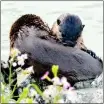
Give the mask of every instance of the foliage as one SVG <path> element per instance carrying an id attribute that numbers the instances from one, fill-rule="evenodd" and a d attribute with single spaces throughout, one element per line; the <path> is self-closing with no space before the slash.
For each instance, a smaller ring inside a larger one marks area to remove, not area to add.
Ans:
<path id="1" fill-rule="evenodd" d="M 14 82 L 13 75 L 13 68 L 12 70 L 13 66 L 17 72 L 21 70 L 22 74 L 26 75 L 29 74 L 34 73 L 33 68 L 32 66 L 28 67 L 29 68 L 24 69 L 21 67 L 25 64 L 25 60 L 29 57 L 26 57 L 29 55 L 25 54 L 20 54 L 20 52 L 16 49 L 12 49 L 11 56 L 11 57 L 9 61 L 9 84 L 4 83 L 6 82 L 1 82 L 1 103 L 24 103 L 22 102 L 27 103 L 35 103 L 39 102 L 44 103 L 42 102 L 47 103 L 58 103 L 58 102 L 62 97 L 61 92 L 64 90 L 68 90 L 70 88 L 70 84 L 68 83 L 66 78 L 65 77 L 59 78 L 58 76 L 58 72 L 59 66 L 57 65 L 53 65 L 51 71 L 52 69 L 52 72 L 54 76 L 55 77 L 51 79 L 48 75 L 49 75 L 49 74 L 48 70 L 41 78 L 41 80 L 47 79 L 47 80 L 51 82 L 53 87 L 57 89 L 56 90 L 57 92 L 52 97 L 51 101 L 49 100 L 49 96 L 47 97 L 46 93 L 50 93 L 50 90 L 48 88 L 51 86 L 47 86 L 47 89 L 43 90 L 45 91 L 41 91 L 39 87 L 35 82 L 27 85 L 27 86 L 22 88 L 24 89 L 19 93 L 17 101 L 13 99 L 13 94 L 16 89 L 17 82 L 16 84 L 15 84 L 13 89 L 11 91 L 11 87 L 13 80 Z M 32 91 L 30 94 L 30 91 L 32 87 Z M 33 92 L 35 93 L 33 94 L 35 95 L 29 96 L 34 93 Z M 17 67 L 18 66 L 20 67 Z M 51 97 L 51 94 L 50 95 Z"/>

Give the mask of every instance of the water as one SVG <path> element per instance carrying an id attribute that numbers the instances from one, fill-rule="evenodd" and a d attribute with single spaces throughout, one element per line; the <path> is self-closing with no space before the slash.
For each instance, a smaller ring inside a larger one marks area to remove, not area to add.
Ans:
<path id="1" fill-rule="evenodd" d="M 46 22 L 47 22 L 50 27 L 51 27 L 53 23 L 57 18 L 59 16 L 64 13 L 71 13 L 79 15 L 85 25 L 85 27 L 83 33 L 85 44 L 89 49 L 91 49 L 96 52 L 97 55 L 103 59 L 103 1 L 66 1 L 2 1 L 1 4 L 1 59 L 3 60 L 7 60 L 9 53 L 9 33 L 11 26 L 15 20 L 19 18 L 21 15 L 28 14 L 34 14 L 38 15 Z"/>

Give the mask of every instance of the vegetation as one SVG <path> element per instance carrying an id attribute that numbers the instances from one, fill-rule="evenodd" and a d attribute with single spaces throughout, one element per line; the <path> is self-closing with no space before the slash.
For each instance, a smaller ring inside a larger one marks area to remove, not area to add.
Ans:
<path id="1" fill-rule="evenodd" d="M 59 66 L 57 65 L 53 65 L 51 71 L 52 69 L 52 72 L 54 76 L 52 79 L 48 76 L 49 74 L 48 70 L 41 78 L 40 77 L 41 81 L 42 81 L 46 79 L 53 84 L 49 86 L 45 86 L 47 87 L 42 91 L 36 82 L 35 80 L 34 82 L 27 84 L 27 85 L 23 87 L 18 96 L 18 98 L 19 99 L 15 100 L 12 98 L 15 97 L 13 94 L 16 89 L 17 89 L 17 84 L 19 87 L 18 83 L 17 83 L 14 85 L 12 91 L 11 88 L 11 84 L 12 86 L 15 79 L 13 77 L 14 72 L 19 73 L 17 72 L 21 72 L 24 76 L 27 75 L 31 75 L 31 73 L 34 73 L 33 66 L 29 66 L 28 68 L 24 69 L 23 66 L 27 63 L 25 63 L 28 58 L 28 55 L 26 54 L 21 54 L 17 49 L 13 49 L 11 52 L 11 56 L 9 60 L 9 82 L 8 84 L 6 83 L 2 80 L 1 85 L 1 103 L 37 103 L 41 104 L 48 103 L 59 103 L 60 101 L 63 102 L 62 100 L 63 94 L 62 92 L 70 89 L 74 89 L 70 86 L 70 83 L 68 83 L 66 78 L 65 77 L 59 78 L 57 74 L 58 72 Z M 52 94 L 52 89 L 50 88 L 53 88 L 53 92 L 56 91 L 54 92 L 56 93 Z M 13 69 L 14 67 L 15 71 L 13 71 L 12 67 Z M 17 78 L 17 82 L 18 82 L 18 76 Z M 1 76 L 2 78 L 3 80 L 3 76 Z"/>

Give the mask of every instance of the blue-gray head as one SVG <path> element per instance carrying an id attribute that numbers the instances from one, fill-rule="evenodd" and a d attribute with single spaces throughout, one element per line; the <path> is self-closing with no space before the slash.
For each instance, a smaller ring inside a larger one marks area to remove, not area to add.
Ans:
<path id="1" fill-rule="evenodd" d="M 68 41 L 72 41 L 73 42 L 77 41 L 78 37 L 80 37 L 82 30 L 83 32 L 84 25 L 82 23 L 81 19 L 76 15 L 71 14 L 67 13 L 63 13 L 65 14 L 60 15 L 57 19 L 55 23 L 53 25 L 51 30 L 52 30 L 54 36 L 58 37 L 56 38 L 64 42 Z"/>
<path id="2" fill-rule="evenodd" d="M 75 15 L 70 14 L 65 17 L 67 18 L 62 19 L 64 20 L 60 22 L 59 20 L 57 21 L 60 27 L 59 30 L 61 33 L 63 42 L 64 41 L 70 41 L 68 40 L 72 41 L 76 41 L 78 38 L 79 37 L 80 37 L 82 31 L 85 25 L 83 25 L 81 19 L 76 15 Z"/>

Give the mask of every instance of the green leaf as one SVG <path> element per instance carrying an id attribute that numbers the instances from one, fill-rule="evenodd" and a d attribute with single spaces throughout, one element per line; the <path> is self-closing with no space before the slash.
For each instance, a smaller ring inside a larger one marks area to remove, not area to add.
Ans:
<path id="1" fill-rule="evenodd" d="M 12 92 L 10 94 L 10 98 L 12 98 L 13 94 L 16 89 L 16 87 L 17 83 L 16 83 L 13 88 Z"/>
<path id="2" fill-rule="evenodd" d="M 3 83 L 1 81 L 1 90 L 4 91 L 5 87 Z"/>
<path id="3" fill-rule="evenodd" d="M 28 104 L 33 103 L 33 99 L 32 98 L 27 98 L 26 100 L 28 101 L 26 101 Z"/>
<path id="4" fill-rule="evenodd" d="M 9 103 L 9 99 L 6 95 L 6 98 L 3 94 L 0 98 L 1 98 L 1 103 Z"/>
<path id="5" fill-rule="evenodd" d="M 36 84 L 31 84 L 31 86 L 33 86 L 39 95 L 43 96 L 43 93 Z"/>
<path id="6" fill-rule="evenodd" d="M 20 95 L 19 100 L 18 98 L 17 103 L 18 103 L 23 99 L 27 97 L 29 90 L 27 86 L 26 88 L 24 88 L 22 93 Z"/>
<path id="7" fill-rule="evenodd" d="M 59 67 L 58 65 L 53 65 L 52 68 L 52 72 L 55 78 L 56 76 L 57 78 L 57 75 Z"/>
<path id="8" fill-rule="evenodd" d="M 1 96 L 1 103 L 8 103 L 5 101 L 5 97 L 3 96 Z"/>

